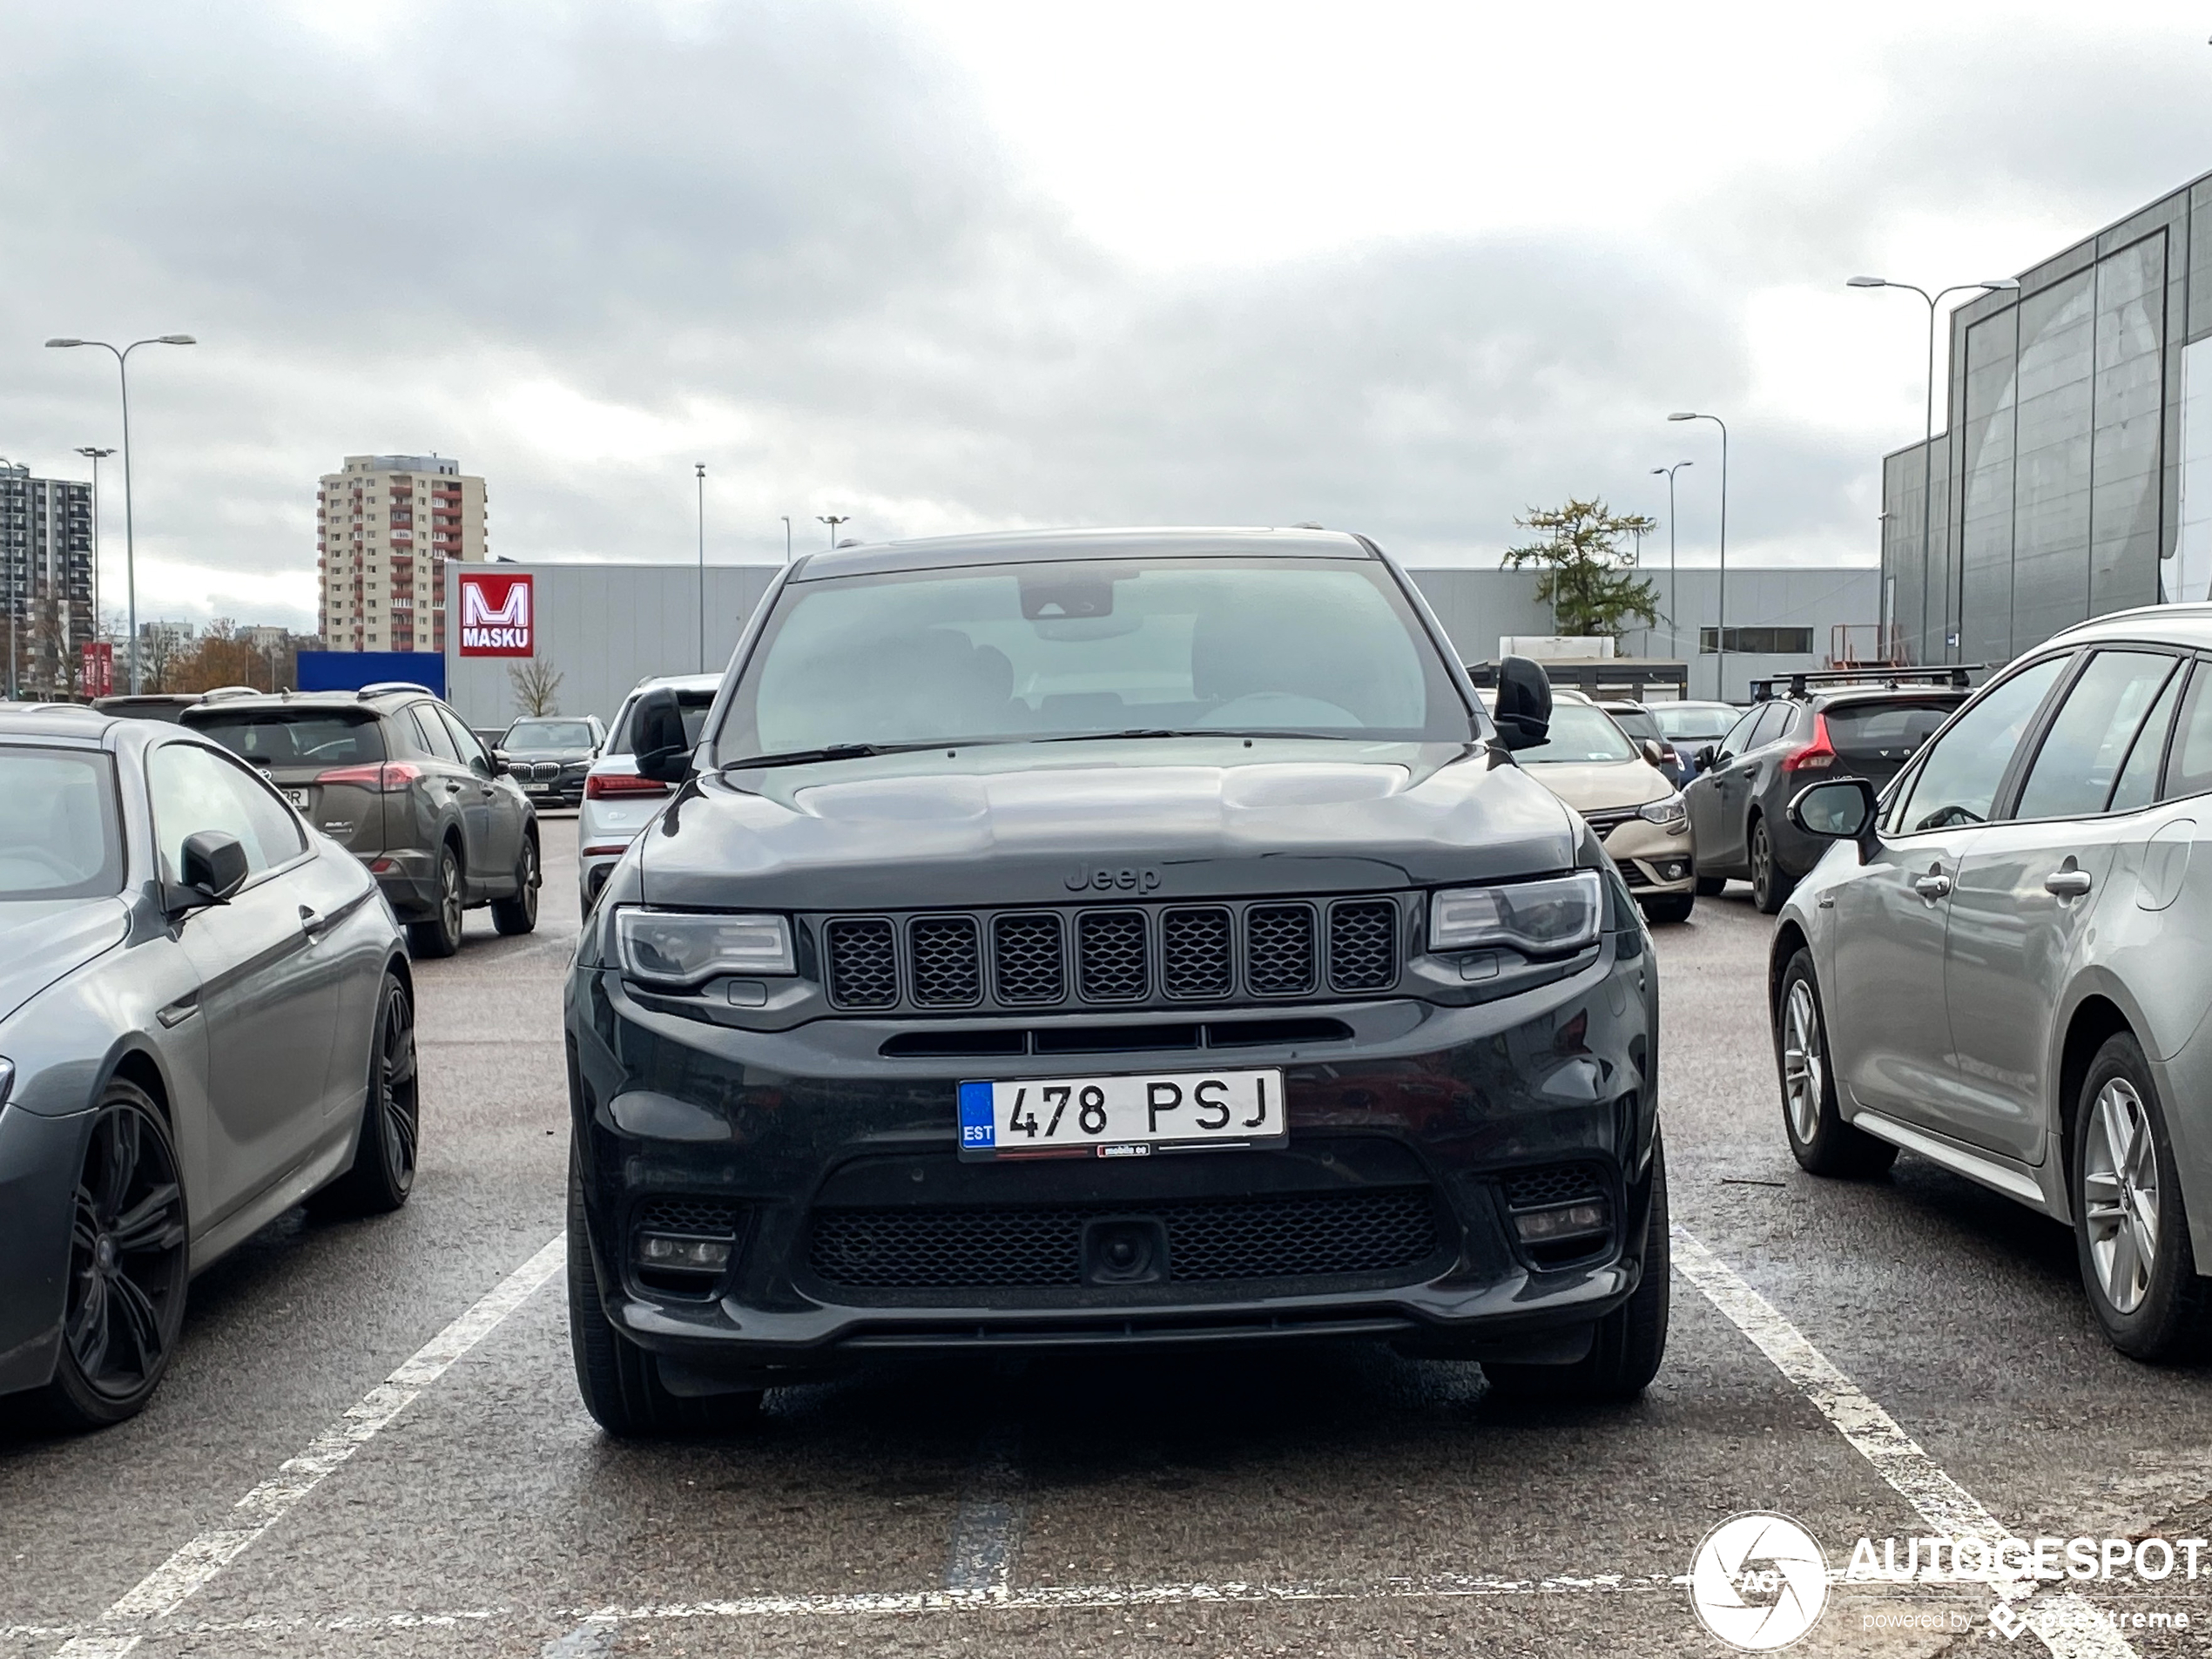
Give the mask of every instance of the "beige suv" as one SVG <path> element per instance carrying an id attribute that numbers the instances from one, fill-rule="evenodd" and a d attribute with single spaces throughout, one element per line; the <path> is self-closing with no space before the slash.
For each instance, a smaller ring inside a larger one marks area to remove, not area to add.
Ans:
<path id="1" fill-rule="evenodd" d="M 1696 875 L 1689 817 L 1683 798 L 1655 762 L 1656 744 L 1639 745 L 1603 711 L 1579 692 L 1556 688 L 1547 742 L 1516 752 L 1514 759 L 1592 825 L 1648 918 L 1655 923 L 1688 921 L 1694 907 Z"/>

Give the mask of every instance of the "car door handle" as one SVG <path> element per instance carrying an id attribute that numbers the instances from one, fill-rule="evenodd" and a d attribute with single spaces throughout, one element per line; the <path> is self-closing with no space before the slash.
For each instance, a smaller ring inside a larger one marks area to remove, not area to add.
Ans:
<path id="1" fill-rule="evenodd" d="M 302 905 L 298 907 L 302 932 L 311 940 L 318 938 L 333 926 L 336 917 L 322 915 L 308 906 Z"/>
<path id="2" fill-rule="evenodd" d="M 1947 895 L 1952 889 L 1952 879 L 1938 869 L 1928 873 L 1915 879 L 1912 885 L 1917 894 L 1925 900 L 1932 901 Z"/>
<path id="3" fill-rule="evenodd" d="M 2047 875 L 2044 883 L 2047 891 L 2060 897 L 2080 897 L 2090 893 L 2094 880 L 2088 872 L 2077 868 L 2063 868 Z"/>

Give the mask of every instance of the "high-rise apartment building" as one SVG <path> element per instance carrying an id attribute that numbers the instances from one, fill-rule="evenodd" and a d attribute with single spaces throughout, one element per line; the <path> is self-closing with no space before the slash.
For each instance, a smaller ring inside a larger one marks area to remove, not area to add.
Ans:
<path id="1" fill-rule="evenodd" d="M 73 689 L 82 645 L 96 637 L 93 584 L 92 492 L 88 483 L 31 476 L 29 467 L 0 465 L 0 695 L 10 686 L 44 696 L 65 695 Z"/>
<path id="2" fill-rule="evenodd" d="M 448 561 L 482 562 L 487 557 L 486 495 L 482 478 L 461 474 L 457 461 L 433 455 L 347 455 L 341 472 L 323 475 L 318 501 L 320 631 L 328 650 L 442 652 L 445 645 L 444 571 Z"/>

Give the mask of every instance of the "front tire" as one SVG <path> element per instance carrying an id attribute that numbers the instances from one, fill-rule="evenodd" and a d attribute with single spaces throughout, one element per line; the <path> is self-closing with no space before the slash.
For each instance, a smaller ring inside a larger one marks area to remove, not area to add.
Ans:
<path id="1" fill-rule="evenodd" d="M 108 1084 L 97 1108 L 79 1174 L 73 1209 L 61 1350 L 53 1378 L 38 1398 L 45 1416 L 64 1429 L 89 1430 L 118 1424 L 142 1411 L 170 1366 L 182 1323 L 189 1275 L 187 1213 L 175 1150 L 159 1108 L 141 1089 L 119 1078 Z"/>
<path id="2" fill-rule="evenodd" d="M 1794 1158 L 1807 1172 L 1824 1177 L 1865 1177 L 1883 1173 L 1893 1163 L 1898 1149 L 1842 1121 L 1822 1001 L 1810 951 L 1800 948 L 1788 963 L 1774 1013 L 1775 1042 L 1786 1134 Z"/>
<path id="3" fill-rule="evenodd" d="M 1688 921 L 1693 913 L 1696 896 L 1693 893 L 1657 896 L 1642 900 L 1642 907 L 1648 921 L 1654 924 L 1677 924 Z"/>
<path id="4" fill-rule="evenodd" d="M 462 942 L 465 903 L 461 862 L 457 849 L 449 841 L 441 846 L 436 874 L 437 888 L 436 908 L 431 917 L 408 926 L 410 951 L 416 959 L 443 959 L 455 954 Z"/>
<path id="5" fill-rule="evenodd" d="M 1778 913 L 1794 888 L 1795 880 L 1778 866 L 1765 818 L 1754 819 L 1750 829 L 1749 850 L 1754 903 L 1762 914 L 1771 915 Z"/>
<path id="6" fill-rule="evenodd" d="M 536 841 L 525 835 L 516 869 L 516 892 L 509 898 L 495 900 L 490 907 L 496 932 L 504 936 L 523 935 L 534 931 L 537 919 L 541 880 Z"/>
<path id="7" fill-rule="evenodd" d="M 1664 1354 L 1670 1303 L 1670 1236 L 1663 1144 L 1654 1133 L 1649 1211 L 1639 1283 L 1628 1300 L 1598 1322 L 1589 1352 L 1582 1359 L 1566 1366 L 1487 1363 L 1482 1367 L 1491 1387 L 1507 1398 L 1557 1399 L 1579 1403 L 1626 1402 L 1641 1395 L 1656 1374 Z"/>
<path id="8" fill-rule="evenodd" d="M 419 1076 L 411 1005 L 406 988 L 397 975 L 388 971 L 381 990 L 373 1035 L 368 1092 L 353 1164 L 320 1194 L 320 1205 L 340 1213 L 361 1216 L 391 1213 L 406 1204 L 415 1182 L 419 1154 L 420 1115 Z"/>
<path id="9" fill-rule="evenodd" d="M 579 1165 L 572 1150 L 566 1236 L 568 1299 L 573 1359 L 580 1393 L 588 1413 L 609 1434 L 620 1439 L 696 1437 L 732 1431 L 758 1410 L 761 1396 L 758 1390 L 697 1398 L 675 1395 L 663 1385 L 655 1357 L 628 1339 L 606 1316 L 593 1263 Z"/>
<path id="10" fill-rule="evenodd" d="M 2109 1038 L 2097 1053 L 2084 1081 L 2074 1125 L 2071 1180 L 2078 1258 L 2088 1299 L 2114 1347 L 2139 1360 L 2161 1362 L 2197 1356 L 2207 1346 L 2209 1294 L 2206 1281 L 2197 1276 L 2178 1172 L 2154 1079 L 2136 1038 L 2124 1032 Z"/>

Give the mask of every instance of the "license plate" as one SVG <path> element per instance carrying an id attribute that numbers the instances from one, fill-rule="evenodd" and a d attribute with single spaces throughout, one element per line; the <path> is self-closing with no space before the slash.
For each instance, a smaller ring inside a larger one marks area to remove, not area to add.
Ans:
<path id="1" fill-rule="evenodd" d="M 971 1080 L 959 1084 L 961 1157 L 968 1159 L 1044 1156 L 1143 1157 L 1157 1150 L 1285 1144 L 1287 1130 L 1280 1070 L 1264 1069 L 993 1082 Z"/>
<path id="2" fill-rule="evenodd" d="M 311 799 L 308 790 L 299 788 L 287 788 L 282 792 L 293 806 L 303 813 L 310 810 Z"/>

